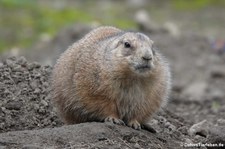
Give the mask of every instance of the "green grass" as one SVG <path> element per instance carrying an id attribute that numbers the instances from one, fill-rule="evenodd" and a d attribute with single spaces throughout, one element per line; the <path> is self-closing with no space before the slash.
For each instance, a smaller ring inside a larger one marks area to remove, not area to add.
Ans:
<path id="1" fill-rule="evenodd" d="M 78 22 L 85 23 L 89 23 L 93 22 L 97 20 L 102 24 L 113 25 L 123 28 L 127 28 L 134 27 L 134 22 L 130 21 L 129 19 L 125 19 L 119 18 L 112 16 L 110 20 L 100 18 L 99 16 L 97 19 L 95 15 L 87 11 L 88 8 L 76 7 L 70 7 L 70 6 L 63 8 L 54 8 L 47 5 L 41 5 L 34 0 L 0 0 L 0 26 L 1 30 L 0 39 L 0 52 L 14 47 L 25 48 L 30 46 L 39 39 L 42 34 L 47 34 L 51 37 L 55 36 L 60 29 L 65 26 Z"/>
<path id="2" fill-rule="evenodd" d="M 212 6 L 216 6 L 225 7 L 225 1 L 223 0 L 172 0 L 172 5 L 173 5 L 175 9 L 180 10 L 197 10 L 208 7 Z"/>
<path id="3" fill-rule="evenodd" d="M 0 0 L 0 52 L 4 50 L 10 49 L 14 47 L 23 48 L 27 48 L 37 41 L 43 34 L 47 34 L 51 37 L 53 37 L 60 31 L 62 27 L 74 24 L 78 22 L 81 23 L 87 23 L 98 22 L 104 25 L 113 25 L 125 29 L 130 28 L 136 28 L 136 24 L 132 19 L 134 14 L 132 10 L 128 10 L 128 8 L 119 2 L 115 3 L 108 9 L 102 8 L 97 5 L 95 1 L 87 0 L 84 1 L 80 0 L 84 3 L 80 5 L 75 5 L 71 6 L 67 4 L 65 7 L 59 8 L 54 7 L 49 4 L 45 5 L 41 5 L 38 0 Z M 171 3 L 175 11 L 179 10 L 183 11 L 190 10 L 196 10 L 204 8 L 210 6 L 215 5 L 223 7 L 225 6 L 225 0 L 172 0 L 166 3 Z M 160 10 L 156 9 L 155 11 L 159 16 L 165 16 L 165 13 Z M 56 1 L 47 0 L 53 3 Z"/>

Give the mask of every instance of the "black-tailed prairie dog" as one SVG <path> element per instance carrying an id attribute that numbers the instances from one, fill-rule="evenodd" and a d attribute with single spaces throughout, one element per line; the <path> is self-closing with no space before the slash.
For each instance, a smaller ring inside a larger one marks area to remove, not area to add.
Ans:
<path id="1" fill-rule="evenodd" d="M 162 107 L 166 103 L 170 89 L 170 73 L 168 65 L 163 56 L 158 51 L 153 48 L 153 42 L 150 38 L 143 34 L 138 32 L 126 32 L 114 27 L 106 26 L 95 29 L 89 33 L 83 38 L 75 43 L 60 56 L 53 70 L 52 83 L 53 102 L 55 104 L 59 114 L 66 124 L 71 124 L 94 121 L 111 122 L 117 124 L 125 124 L 135 129 L 141 129 L 141 126 L 146 124 L 154 113 Z"/>

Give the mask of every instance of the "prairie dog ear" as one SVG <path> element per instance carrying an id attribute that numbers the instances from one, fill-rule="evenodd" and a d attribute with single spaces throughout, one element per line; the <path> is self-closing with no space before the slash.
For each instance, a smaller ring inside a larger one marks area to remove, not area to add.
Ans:
<path id="1" fill-rule="evenodd" d="M 122 40 L 115 40 L 111 43 L 111 47 L 113 55 L 117 57 L 123 57 L 122 50 L 122 46 L 121 45 L 123 44 Z"/>
<path id="2" fill-rule="evenodd" d="M 113 40 L 110 44 L 112 45 L 110 46 L 113 50 L 117 48 L 118 48 L 121 43 L 122 43 L 121 40 L 122 39 L 117 39 Z"/>

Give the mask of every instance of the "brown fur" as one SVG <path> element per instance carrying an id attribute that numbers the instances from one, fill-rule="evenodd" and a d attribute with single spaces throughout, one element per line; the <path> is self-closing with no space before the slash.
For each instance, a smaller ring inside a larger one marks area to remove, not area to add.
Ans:
<path id="1" fill-rule="evenodd" d="M 116 123 L 122 122 L 138 130 L 140 125 L 148 122 L 149 118 L 166 102 L 170 88 L 170 74 L 168 66 L 163 57 L 157 51 L 153 52 L 152 47 L 153 42 L 146 36 L 140 33 L 125 32 L 113 27 L 101 27 L 92 31 L 79 41 L 74 44 L 62 54 L 54 68 L 52 78 L 53 84 L 53 101 L 65 123 L 69 124 L 80 123 L 90 121 L 110 121 Z M 131 48 L 125 48 L 123 44 L 127 41 L 131 44 Z M 145 64 L 152 67 L 145 69 L 137 68 Z M 146 61 L 141 57 L 147 57 L 152 55 L 153 59 Z"/>

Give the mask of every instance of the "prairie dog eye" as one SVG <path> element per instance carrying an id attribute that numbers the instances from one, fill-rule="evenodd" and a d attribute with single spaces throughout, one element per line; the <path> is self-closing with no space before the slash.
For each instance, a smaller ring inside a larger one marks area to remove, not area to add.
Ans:
<path id="1" fill-rule="evenodd" d="M 132 45 L 128 42 L 125 42 L 124 45 L 125 48 L 130 48 L 131 46 Z"/>

